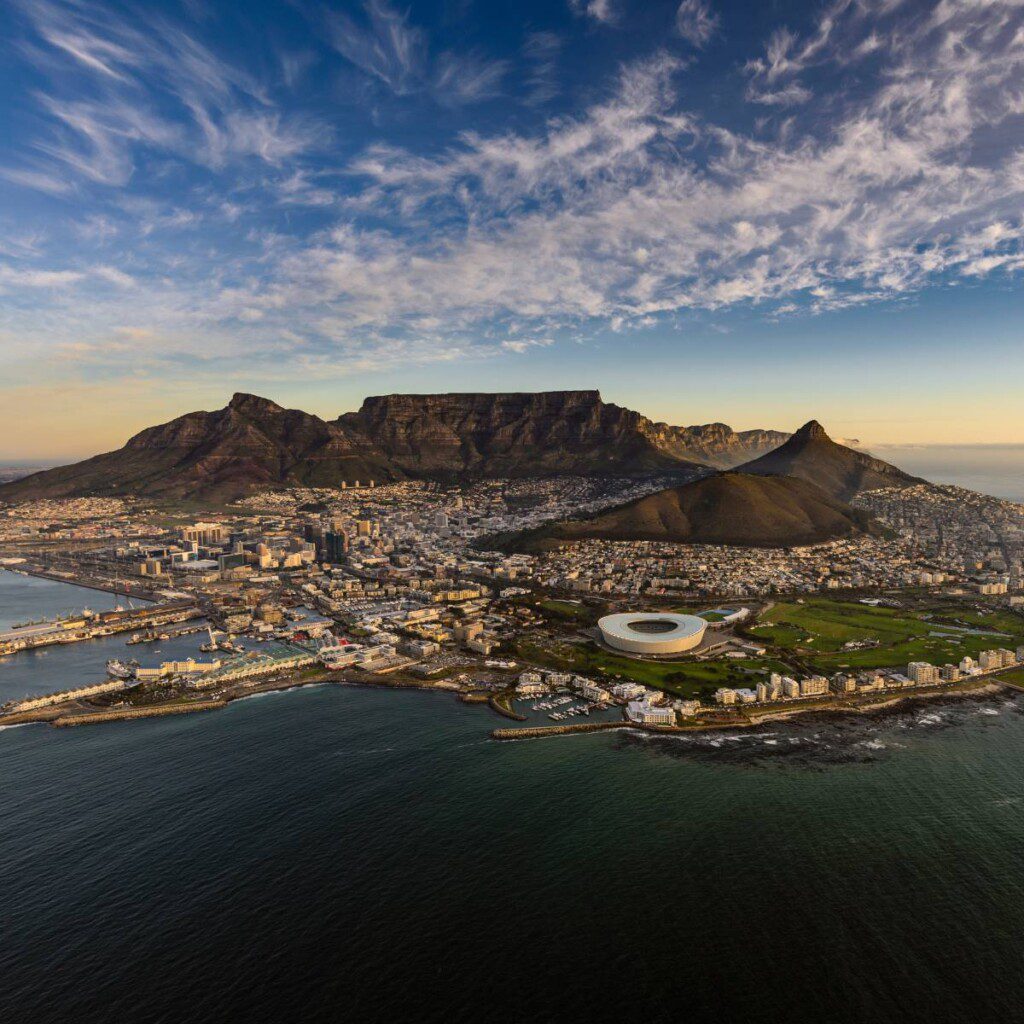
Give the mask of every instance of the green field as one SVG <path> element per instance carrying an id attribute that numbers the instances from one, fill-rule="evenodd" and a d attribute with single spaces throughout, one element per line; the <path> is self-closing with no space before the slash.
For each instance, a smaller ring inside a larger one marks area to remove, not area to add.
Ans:
<path id="1" fill-rule="evenodd" d="M 999 677 L 1002 681 L 1024 689 L 1024 669 L 1016 669 L 999 675 Z"/>
<path id="2" fill-rule="evenodd" d="M 708 700 L 719 686 L 752 687 L 770 671 L 789 672 L 781 662 L 764 659 L 662 662 L 643 661 L 612 653 L 594 645 L 577 645 L 554 642 L 543 644 L 522 640 L 517 645 L 517 653 L 525 660 L 548 668 L 578 672 L 599 681 L 630 680 L 685 698 L 700 697 Z"/>
<path id="3" fill-rule="evenodd" d="M 802 603 L 781 603 L 764 615 L 768 624 L 752 627 L 752 633 L 765 643 L 781 652 L 794 654 L 818 671 L 829 672 L 844 668 L 890 668 L 921 660 L 939 664 L 959 661 L 966 655 L 976 657 L 980 651 L 993 647 L 1014 647 L 1024 642 L 1024 619 L 1009 612 L 981 612 L 946 606 L 917 610 L 876 607 L 821 598 L 811 598 Z M 1008 636 L 977 635 L 931 636 L 936 632 L 956 633 L 955 625 L 1001 630 Z M 878 640 L 880 646 L 850 651 L 841 650 L 844 643 L 855 640 Z"/>
<path id="4" fill-rule="evenodd" d="M 596 610 L 587 606 L 569 601 L 553 599 L 547 599 L 538 601 L 537 605 L 548 617 L 568 621 L 576 621 L 582 624 L 594 622 L 598 616 Z"/>

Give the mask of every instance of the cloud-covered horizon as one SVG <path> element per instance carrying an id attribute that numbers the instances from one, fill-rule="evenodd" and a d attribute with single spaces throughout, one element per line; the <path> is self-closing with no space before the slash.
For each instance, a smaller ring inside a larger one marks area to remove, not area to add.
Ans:
<path id="1" fill-rule="evenodd" d="M 624 339 L 658 324 L 677 330 L 684 351 L 686 317 L 744 309 L 770 320 L 908 300 L 925 288 L 1017 279 L 1023 267 L 1024 4 L 1016 0 L 841 0 L 809 10 L 804 25 L 773 25 L 757 38 L 746 37 L 736 8 L 701 0 L 636 8 L 627 0 L 568 2 L 549 23 L 526 17 L 514 38 L 432 24 L 385 0 L 335 6 L 299 5 L 281 38 L 229 41 L 217 17 L 83 0 L 18 0 L 7 47 L 24 74 L 12 142 L 0 159 L 4 206 L 0 221 L 0 340 L 10 367 L 49 352 L 62 372 L 110 377 L 147 368 L 245 363 L 257 375 L 284 358 L 295 371 L 330 375 L 408 363 L 522 356 L 605 332 Z M 610 54 L 582 75 L 579 56 L 603 44 Z M 485 15 L 466 4 L 461 23 Z"/>

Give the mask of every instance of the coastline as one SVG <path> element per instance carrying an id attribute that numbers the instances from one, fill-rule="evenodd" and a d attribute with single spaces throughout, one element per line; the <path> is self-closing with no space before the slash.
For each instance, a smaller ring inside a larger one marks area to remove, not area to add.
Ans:
<path id="1" fill-rule="evenodd" d="M 95 580 L 84 582 L 78 577 L 69 577 L 33 566 L 19 565 L 0 565 L 0 570 L 103 593 L 154 603 L 161 601 L 161 594 L 148 587 L 137 586 L 132 581 L 125 581 L 119 585 L 110 584 Z"/>
<path id="2" fill-rule="evenodd" d="M 60 728 L 222 709 L 235 701 L 262 694 L 330 683 L 341 686 L 419 690 L 452 694 L 463 703 L 487 708 L 495 714 L 519 722 L 529 721 L 502 703 L 501 695 L 488 694 L 444 680 L 429 682 L 386 676 L 350 677 L 325 670 L 310 670 L 306 676 L 281 676 L 250 685 L 240 685 L 212 697 L 128 707 L 99 708 L 76 702 L 0 717 L 0 726 L 47 724 Z M 699 720 L 676 726 L 647 725 L 629 720 L 495 728 L 489 732 L 493 740 L 533 739 L 630 728 L 656 736 L 753 728 L 806 715 L 838 716 L 879 714 L 911 702 L 952 702 L 968 697 L 989 696 L 1004 690 L 1023 692 L 1024 685 L 993 675 L 933 690 L 923 689 L 876 698 L 812 701 L 800 706 L 735 713 L 726 718 Z"/>
<path id="3" fill-rule="evenodd" d="M 865 716 L 882 714 L 904 704 L 912 705 L 917 702 L 954 702 L 965 698 L 989 696 L 1007 690 L 1020 693 L 1024 688 L 1014 683 L 994 677 L 981 682 L 935 692 L 919 692 L 893 695 L 863 704 L 824 704 L 816 701 L 809 705 L 728 720 L 696 722 L 687 725 L 669 726 L 648 725 L 631 721 L 596 723 L 573 723 L 564 725 L 493 729 L 490 736 L 496 740 L 533 739 L 617 729 L 632 729 L 653 735 L 670 735 L 755 728 L 770 722 L 786 721 L 805 715 L 836 717 L 853 714 Z"/>

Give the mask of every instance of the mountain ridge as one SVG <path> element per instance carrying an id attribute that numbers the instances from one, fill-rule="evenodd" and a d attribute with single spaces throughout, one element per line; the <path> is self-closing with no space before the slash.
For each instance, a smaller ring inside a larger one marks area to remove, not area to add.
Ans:
<path id="1" fill-rule="evenodd" d="M 737 467 L 738 471 L 751 475 L 788 476 L 811 482 L 833 496 L 845 501 L 864 491 L 891 486 L 907 486 L 926 482 L 868 454 L 833 441 L 817 420 L 811 420 L 806 423 L 779 447 Z"/>
<path id="2" fill-rule="evenodd" d="M 691 477 L 734 466 L 786 442 L 788 433 L 765 430 L 736 432 L 722 422 L 677 428 L 602 399 L 599 390 L 536 392 L 397 394 L 366 397 L 359 409 L 328 420 L 247 392 L 236 392 L 222 410 L 191 412 L 138 432 L 120 449 L 71 465 L 35 473 L 0 487 L 0 501 L 84 495 L 136 495 L 169 500 L 234 500 L 256 490 L 303 486 L 337 487 L 344 483 L 411 479 L 464 480 L 492 477 L 539 477 L 555 475 L 643 475 L 672 472 Z"/>

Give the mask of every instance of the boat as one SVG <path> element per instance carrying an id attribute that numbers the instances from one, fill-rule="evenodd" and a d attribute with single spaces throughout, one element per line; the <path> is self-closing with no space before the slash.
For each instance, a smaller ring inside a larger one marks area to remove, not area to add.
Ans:
<path id="1" fill-rule="evenodd" d="M 131 664 L 127 664 L 117 659 L 111 659 L 106 662 L 106 670 L 108 675 L 111 679 L 126 680 L 132 679 L 135 673 L 135 669 Z"/>

